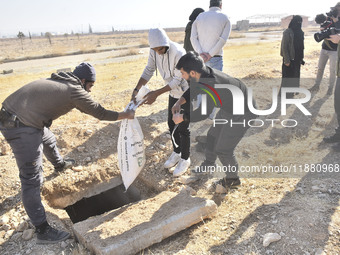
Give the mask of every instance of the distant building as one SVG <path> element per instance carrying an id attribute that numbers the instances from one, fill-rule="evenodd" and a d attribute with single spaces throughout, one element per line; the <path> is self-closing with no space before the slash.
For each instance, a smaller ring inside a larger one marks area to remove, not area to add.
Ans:
<path id="1" fill-rule="evenodd" d="M 288 15 L 290 16 L 283 17 L 281 20 L 281 27 L 286 28 L 288 28 L 289 24 L 293 17 L 293 15 Z M 309 23 L 308 18 L 308 16 L 299 15 L 301 16 L 303 20 L 302 25 L 302 27 L 307 27 Z"/>
<path id="2" fill-rule="evenodd" d="M 236 28 L 236 30 L 241 31 L 248 31 L 250 26 L 249 20 L 240 20 L 242 21 L 237 21 Z"/>
<path id="3" fill-rule="evenodd" d="M 258 14 L 256 15 L 250 16 L 245 19 L 249 21 L 249 26 L 250 28 L 263 27 L 267 27 L 280 26 L 281 22 L 281 18 L 287 16 L 287 14 Z M 235 30 L 237 27 L 237 25 L 235 25 Z"/>

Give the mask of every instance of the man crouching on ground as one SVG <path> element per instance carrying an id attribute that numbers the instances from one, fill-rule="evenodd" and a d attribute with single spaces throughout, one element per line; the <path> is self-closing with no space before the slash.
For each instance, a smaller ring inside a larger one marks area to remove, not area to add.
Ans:
<path id="1" fill-rule="evenodd" d="M 240 123 L 245 123 L 258 117 L 251 113 L 246 103 L 244 105 L 244 115 L 238 115 L 234 114 L 233 103 L 233 95 L 230 89 L 216 87 L 217 84 L 229 85 L 234 86 L 243 93 L 246 102 L 247 102 L 247 87 L 241 81 L 226 74 L 218 70 L 209 67 L 204 64 L 203 60 L 197 53 L 189 52 L 180 59 L 176 67 L 182 72 L 182 77 L 189 82 L 189 88 L 172 108 L 175 123 L 179 123 L 183 121 L 188 121 L 195 122 L 206 119 L 209 115 L 203 114 L 199 108 L 189 113 L 184 110 L 184 114 L 179 114 L 181 109 L 181 105 L 195 98 L 205 90 L 209 90 L 219 95 L 219 105 L 216 105 L 211 97 L 207 96 L 205 113 L 209 113 L 215 107 L 221 108 L 220 109 L 215 119 L 221 119 L 230 121 L 224 125 L 214 125 L 209 129 L 207 137 L 207 146 L 205 152 L 205 160 L 198 169 L 216 167 L 215 161 L 218 157 L 225 168 L 228 169 L 224 178 L 213 184 L 214 187 L 219 184 L 226 188 L 235 188 L 241 184 L 238 174 L 238 164 L 235 157 L 234 152 L 237 145 L 241 140 L 249 127 L 248 125 L 240 125 Z M 253 104 L 255 108 L 255 102 Z M 235 123 L 236 125 L 230 124 Z"/>

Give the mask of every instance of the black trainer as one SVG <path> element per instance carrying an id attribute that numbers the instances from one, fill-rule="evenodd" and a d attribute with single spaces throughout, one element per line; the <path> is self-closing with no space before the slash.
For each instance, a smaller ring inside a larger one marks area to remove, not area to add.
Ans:
<path id="1" fill-rule="evenodd" d="M 241 184 L 241 182 L 239 178 L 234 178 L 236 179 L 222 179 L 224 180 L 224 184 L 225 186 L 223 187 L 228 187 L 232 189 L 235 188 L 239 187 Z"/>
<path id="2" fill-rule="evenodd" d="M 55 229 L 48 225 L 43 232 L 40 232 L 37 228 L 37 244 L 52 244 L 60 242 L 65 240 L 69 238 L 70 237 L 70 233 L 63 231 L 62 231 Z"/>
<path id="3" fill-rule="evenodd" d="M 327 137 L 323 138 L 323 141 L 326 143 L 333 143 L 340 142 L 340 133 L 335 133 L 334 135 Z"/>
<path id="4" fill-rule="evenodd" d="M 73 167 L 76 163 L 76 161 L 72 159 L 65 159 L 63 163 L 60 166 L 56 167 L 55 168 L 55 172 L 61 172 L 65 170 Z"/>
<path id="5" fill-rule="evenodd" d="M 241 182 L 239 178 L 232 178 L 234 179 L 228 178 L 223 178 L 217 181 L 212 183 L 211 188 L 212 191 L 216 190 L 217 185 L 220 185 L 227 189 L 237 189 L 241 184 Z"/>

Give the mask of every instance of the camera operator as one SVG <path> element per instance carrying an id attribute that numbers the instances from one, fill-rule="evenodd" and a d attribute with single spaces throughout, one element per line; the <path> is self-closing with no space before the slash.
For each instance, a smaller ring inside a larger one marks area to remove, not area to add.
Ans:
<path id="1" fill-rule="evenodd" d="M 333 147 L 334 150 L 340 152 L 340 68 L 339 63 L 340 65 L 340 50 L 338 46 L 337 63 L 337 77 L 335 90 L 334 95 L 334 104 L 335 112 L 337 116 L 338 126 L 335 130 L 335 134 L 331 136 L 323 138 L 324 142 L 329 143 L 338 143 L 337 145 Z M 340 40 L 340 34 L 336 34 L 334 35 L 330 35 L 330 41 L 336 44 L 339 44 Z"/>
<path id="2" fill-rule="evenodd" d="M 323 41 L 319 59 L 317 75 L 314 86 L 310 90 L 315 92 L 319 90 L 321 81 L 324 73 L 325 67 L 329 59 L 330 76 L 329 79 L 329 87 L 327 92 L 328 96 L 332 94 L 336 78 L 336 73 L 337 51 L 337 46 L 339 46 L 328 39 L 330 38 L 325 38 Z M 340 2 L 334 7 L 332 7 L 330 12 L 326 13 L 327 16 L 320 14 L 316 16 L 315 21 L 316 23 L 320 24 L 320 28 L 321 32 L 320 34 L 327 34 L 332 29 L 340 29 L 340 23 L 339 19 L 340 11 Z"/>

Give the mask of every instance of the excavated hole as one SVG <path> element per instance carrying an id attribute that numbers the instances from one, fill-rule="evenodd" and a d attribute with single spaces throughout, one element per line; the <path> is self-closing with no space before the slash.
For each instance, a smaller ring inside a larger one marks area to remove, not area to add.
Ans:
<path id="1" fill-rule="evenodd" d="M 74 224 L 81 221 L 85 220 L 90 217 L 100 215 L 104 213 L 121 207 L 127 204 L 141 200 L 141 193 L 138 188 L 132 185 L 129 188 L 125 193 L 124 185 L 120 185 L 113 188 L 94 196 L 88 198 L 84 198 L 74 204 L 64 208 L 68 214 L 71 220 Z"/>

